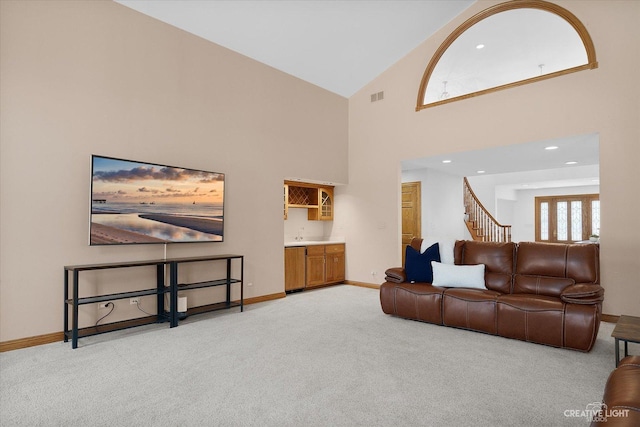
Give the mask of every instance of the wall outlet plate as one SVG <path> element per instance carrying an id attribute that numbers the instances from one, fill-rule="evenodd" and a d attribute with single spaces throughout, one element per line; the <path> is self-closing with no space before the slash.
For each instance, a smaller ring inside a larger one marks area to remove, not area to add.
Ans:
<path id="1" fill-rule="evenodd" d="M 107 309 L 109 304 L 111 303 L 108 302 L 106 303 L 100 303 L 99 305 L 99 309 Z"/>
<path id="2" fill-rule="evenodd" d="M 130 305 L 134 305 L 139 303 L 139 298 L 135 297 L 137 298 L 130 298 Z"/>

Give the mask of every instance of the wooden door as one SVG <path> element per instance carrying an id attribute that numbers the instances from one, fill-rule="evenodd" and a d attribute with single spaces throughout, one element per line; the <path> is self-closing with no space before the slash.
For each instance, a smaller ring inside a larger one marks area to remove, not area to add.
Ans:
<path id="1" fill-rule="evenodd" d="M 402 264 L 404 267 L 406 246 L 410 244 L 411 240 L 415 237 L 421 237 L 421 182 L 408 182 L 402 184 Z"/>
<path id="2" fill-rule="evenodd" d="M 306 247 L 289 247 L 285 249 L 285 292 L 305 288 L 305 259 Z"/>

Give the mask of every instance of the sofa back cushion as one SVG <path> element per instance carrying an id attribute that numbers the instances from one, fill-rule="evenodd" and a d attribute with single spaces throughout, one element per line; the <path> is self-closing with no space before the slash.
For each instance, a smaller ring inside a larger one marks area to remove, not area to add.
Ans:
<path id="1" fill-rule="evenodd" d="M 518 246 L 516 268 L 514 279 L 513 293 L 530 293 L 555 297 L 559 297 L 565 288 L 576 283 L 598 283 L 599 277 L 599 258 L 597 245 L 584 244 L 566 244 L 531 242 L 520 242 Z"/>
<path id="2" fill-rule="evenodd" d="M 516 270 L 516 274 L 531 275 L 531 276 L 566 277 L 566 261 L 567 245 L 562 244 L 531 242 L 519 242 L 518 247 Z"/>
<path id="3" fill-rule="evenodd" d="M 599 244 L 573 244 L 568 246 L 567 255 L 567 277 L 573 278 L 576 283 L 584 283 L 599 284 L 600 279 Z"/>
<path id="4" fill-rule="evenodd" d="M 423 240 L 422 238 L 414 237 L 411 241 L 409 246 L 410 246 L 416 250 L 416 251 L 421 252 L 421 247 Z"/>
<path id="5" fill-rule="evenodd" d="M 510 293 L 512 285 L 512 275 L 514 271 L 515 255 L 516 244 L 512 242 L 479 242 L 466 240 L 464 241 L 457 241 L 454 248 L 455 258 L 455 264 L 462 265 L 470 265 L 485 264 L 485 280 L 487 289 L 503 293 Z"/>

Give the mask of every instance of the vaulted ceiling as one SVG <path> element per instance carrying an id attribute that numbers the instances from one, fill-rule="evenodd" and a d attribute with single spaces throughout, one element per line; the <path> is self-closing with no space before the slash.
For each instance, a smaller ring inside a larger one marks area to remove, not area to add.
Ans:
<path id="1" fill-rule="evenodd" d="M 473 0 L 298 0 L 233 0 L 113 0 L 123 5 L 179 28 L 345 97 L 349 97 L 415 48 L 435 32 L 472 4 Z"/>

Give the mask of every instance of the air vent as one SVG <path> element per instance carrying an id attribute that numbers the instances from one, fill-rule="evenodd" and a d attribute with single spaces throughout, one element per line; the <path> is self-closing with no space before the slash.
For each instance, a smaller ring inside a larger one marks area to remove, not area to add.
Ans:
<path id="1" fill-rule="evenodd" d="M 371 102 L 374 102 L 379 101 L 384 99 L 384 93 L 385 92 L 381 91 L 370 95 Z"/>

